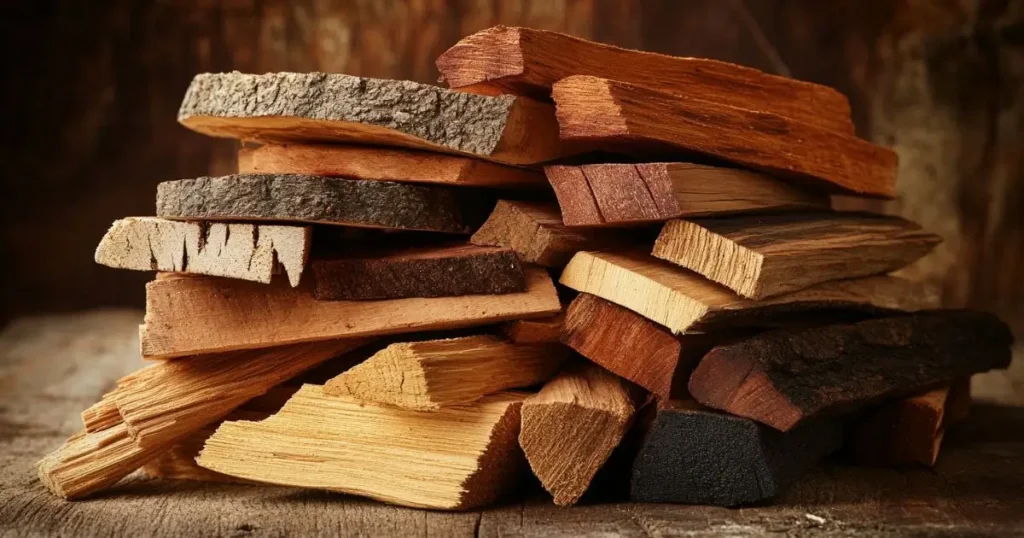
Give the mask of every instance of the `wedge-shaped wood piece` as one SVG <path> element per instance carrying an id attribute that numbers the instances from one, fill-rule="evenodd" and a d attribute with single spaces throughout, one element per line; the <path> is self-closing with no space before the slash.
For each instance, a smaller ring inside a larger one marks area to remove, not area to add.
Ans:
<path id="1" fill-rule="evenodd" d="M 545 173 L 557 196 L 564 224 L 568 226 L 620 226 L 663 221 L 681 217 L 714 216 L 753 212 L 822 209 L 828 207 L 828 197 L 805 191 L 780 180 L 753 171 L 686 163 L 649 163 L 645 164 L 597 164 L 578 166 L 545 166 Z"/>
<path id="2" fill-rule="evenodd" d="M 818 463 L 821 459 L 841 446 L 843 434 L 842 424 L 831 419 L 812 422 L 786 433 L 778 432 L 750 420 L 705 409 L 688 402 L 673 401 L 661 404 L 650 427 L 632 469 L 631 498 L 635 501 L 730 506 L 754 503 L 778 496 L 794 481 Z"/>
<path id="3" fill-rule="evenodd" d="M 673 220 L 666 223 L 654 246 L 653 255 L 696 272 L 746 297 L 760 299 L 802 289 L 823 282 L 885 273 L 904 267 L 930 252 L 941 240 L 938 236 L 924 231 L 918 225 L 897 217 L 859 213 L 796 213 L 791 214 L 692 220 Z"/>
<path id="4" fill-rule="evenodd" d="M 519 344 L 539 344 L 559 342 L 563 324 L 565 319 L 564 312 L 552 317 L 536 319 L 518 320 L 502 324 L 502 333 L 513 342 Z"/>
<path id="5" fill-rule="evenodd" d="M 522 405 L 522 421 L 519 442 L 534 473 L 559 506 L 574 505 L 586 491 L 595 475 L 619 444 L 632 423 L 642 392 L 616 376 L 586 361 L 579 361 L 572 364 L 545 385 L 540 392 L 527 398 Z"/>
<path id="6" fill-rule="evenodd" d="M 307 227 L 222 223 L 205 224 L 194 222 L 181 222 L 149 217 L 137 217 L 116 220 L 102 239 L 95 253 L 95 262 L 115 268 L 149 271 L 183 272 L 241 279 L 269 283 L 273 274 L 284 270 L 292 286 L 297 286 L 308 257 L 311 238 L 311 228 Z"/>
<path id="7" fill-rule="evenodd" d="M 201 466 L 228 475 L 268 483 L 336 491 L 375 498 L 390 503 L 423 508 L 459 510 L 486 505 L 511 489 L 525 466 L 516 444 L 520 421 L 521 394 L 500 393 L 468 405 L 449 407 L 427 413 L 361 402 L 350 397 L 327 396 L 319 385 L 304 385 L 279 413 L 261 422 L 225 422 L 207 442 L 197 461 Z"/>
<path id="8" fill-rule="evenodd" d="M 469 233 L 481 223 L 492 205 L 487 196 L 478 192 L 432 185 L 416 185 L 399 183 L 289 174 L 241 174 L 221 177 L 205 177 L 164 182 L 158 185 L 156 209 L 158 216 L 171 219 L 196 220 L 262 220 L 330 224 L 373 228 L 430 231 L 452 233 Z"/>
<path id="9" fill-rule="evenodd" d="M 169 358 L 197 354 L 321 340 L 470 327 L 523 318 L 549 316 L 560 312 L 560 303 L 550 278 L 543 269 L 526 269 L 527 287 L 526 292 L 498 295 L 475 295 L 458 297 L 394 299 L 379 301 L 317 301 L 310 287 L 303 285 L 297 288 L 258 285 L 247 282 L 206 277 L 172 275 L 147 283 L 147 310 L 145 323 L 140 330 L 142 353 L 145 358 Z"/>
<path id="10" fill-rule="evenodd" d="M 676 57 L 615 47 L 553 32 L 524 28 L 495 26 L 464 38 L 438 58 L 437 65 L 447 83 L 454 89 L 486 83 L 506 92 L 546 98 L 555 82 L 573 75 L 590 75 L 639 84 L 689 97 L 714 101 L 725 105 L 768 112 L 842 133 L 853 133 L 849 102 L 843 94 L 829 87 L 764 73 L 758 70 L 709 59 Z"/>
<path id="11" fill-rule="evenodd" d="M 441 297 L 483 294 L 502 294 L 522 292 L 527 288 L 525 274 L 516 254 L 512 249 L 454 243 L 428 247 L 394 248 L 365 252 L 354 250 L 337 257 L 315 260 L 311 265 L 315 281 L 315 297 L 322 300 L 366 300 L 414 297 Z"/>
<path id="12" fill-rule="evenodd" d="M 525 97 L 476 95 L 408 81 L 363 78 L 340 74 L 310 73 L 271 73 L 259 75 L 236 73 L 198 74 L 189 86 L 178 114 L 178 121 L 190 129 L 212 136 L 271 142 L 339 142 L 386 146 L 396 146 L 467 155 L 514 164 L 534 164 L 560 157 L 558 130 L 551 106 Z"/>
<path id="13" fill-rule="evenodd" d="M 1007 326 L 992 314 L 965 310 L 938 310 L 909 315 L 795 331 L 781 330 L 763 333 L 740 342 L 714 348 L 700 362 L 689 380 L 690 393 L 702 404 L 755 420 L 786 432 L 813 417 L 848 411 L 888 396 L 912 393 L 962 377 L 1010 365 L 1013 338 Z"/>
<path id="14" fill-rule="evenodd" d="M 473 402 L 486 395 L 509 389 L 528 387 L 542 383 L 556 373 L 569 351 L 562 345 L 515 345 L 491 334 L 456 338 L 391 344 L 365 361 L 329 381 L 323 388 L 326 395 L 348 395 L 360 401 L 394 406 L 412 410 L 433 411 L 448 406 Z"/>
<path id="15" fill-rule="evenodd" d="M 367 146 L 331 144 L 268 144 L 259 147 L 241 149 L 238 160 L 240 173 L 259 174 L 299 174 L 372 180 L 507 189 L 545 189 L 549 186 L 542 172 L 519 167 L 508 166 L 473 158 L 420 151 Z"/>
<path id="16" fill-rule="evenodd" d="M 561 275 L 560 283 L 578 291 L 592 294 L 636 312 L 676 333 L 693 332 L 706 332 L 724 327 L 770 327 L 786 321 L 820 313 L 864 313 L 873 314 L 897 311 L 913 311 L 937 307 L 938 295 L 929 286 L 893 276 L 878 276 L 828 282 L 794 292 L 758 301 L 743 298 L 695 273 L 640 252 L 580 252 L 574 256 Z"/>
<path id="17" fill-rule="evenodd" d="M 636 85 L 587 76 L 572 76 L 555 83 L 553 90 L 561 136 L 564 144 L 573 151 L 612 151 L 644 158 L 689 153 L 711 157 L 758 170 L 830 193 L 848 193 L 880 197 L 894 197 L 897 157 L 892 151 L 857 138 L 849 133 L 840 133 L 754 109 L 737 108 L 698 98 L 677 96 Z"/>

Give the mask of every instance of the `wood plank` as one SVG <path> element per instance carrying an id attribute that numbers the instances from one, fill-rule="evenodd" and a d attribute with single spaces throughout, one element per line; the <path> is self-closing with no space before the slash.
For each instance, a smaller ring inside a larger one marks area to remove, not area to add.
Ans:
<path id="1" fill-rule="evenodd" d="M 867 276 L 895 271 L 917 260 L 931 251 L 942 239 L 925 231 L 918 225 L 897 217 L 859 213 L 798 213 L 793 214 L 668 221 L 654 244 L 653 255 L 696 272 L 748 298 L 761 299 L 802 289 L 826 281 Z"/>
<path id="2" fill-rule="evenodd" d="M 211 136 L 270 142 L 336 142 L 403 147 L 472 156 L 512 164 L 538 164 L 561 156 L 557 126 L 551 106 L 525 97 L 476 95 L 408 81 L 363 78 L 333 73 L 269 73 L 260 75 L 235 73 L 198 74 L 189 86 L 178 113 L 178 121 L 190 129 Z"/>
<path id="3" fill-rule="evenodd" d="M 159 183 L 157 193 L 157 215 L 169 219 L 196 220 L 260 220 L 313 223 L 402 230 L 416 230 L 468 234 L 482 222 L 490 208 L 489 198 L 480 191 L 470 191 L 439 186 L 287 174 L 281 175 L 239 174 L 222 177 L 203 177 Z"/>
<path id="4" fill-rule="evenodd" d="M 702 404 L 755 420 L 782 431 L 787 431 L 815 417 L 849 411 L 886 397 L 911 393 L 977 373 L 1007 367 L 1010 361 L 1013 338 L 1005 324 L 992 314 L 965 310 L 943 310 L 795 331 L 780 330 L 761 334 L 739 342 L 714 348 L 701 361 L 690 378 L 689 391 Z"/>
<path id="5" fill-rule="evenodd" d="M 744 298 L 690 271 L 637 251 L 605 252 L 582 251 L 576 254 L 562 272 L 560 283 L 578 291 L 591 294 L 629 309 L 667 328 L 674 333 L 705 332 L 725 327 L 769 327 L 811 315 L 856 313 L 875 314 L 897 311 L 913 311 L 938 307 L 937 293 L 929 286 L 892 276 L 878 276 L 828 282 L 794 292 L 758 301 Z"/>
<path id="6" fill-rule="evenodd" d="M 550 316 L 560 311 L 560 304 L 550 277 L 542 269 L 527 269 L 527 289 L 524 293 L 435 298 L 412 298 L 377 301 L 318 301 L 306 285 L 295 288 L 257 286 L 251 283 L 205 277 L 179 277 L 159 278 L 147 284 L 147 321 L 140 330 L 142 353 L 145 358 L 169 358 L 216 351 L 255 348 L 301 342 L 477 326 L 515 319 Z M 207 330 L 215 325 L 216 331 Z"/>
<path id="7" fill-rule="evenodd" d="M 519 344 L 542 344 L 559 342 L 565 317 L 564 312 L 549 318 L 530 319 L 513 321 L 502 324 L 501 331 L 510 341 Z"/>
<path id="8" fill-rule="evenodd" d="M 765 112 L 732 107 L 696 98 L 678 96 L 636 85 L 587 76 L 572 76 L 558 82 L 553 87 L 561 138 L 568 151 L 613 151 L 641 158 L 695 154 L 719 159 L 763 172 L 829 193 L 847 193 L 887 198 L 894 197 L 897 157 L 892 151 L 859 139 L 848 133 L 838 133 Z"/>
<path id="9" fill-rule="evenodd" d="M 211 223 L 181 222 L 149 217 L 133 217 L 115 221 L 103 237 L 95 252 L 95 262 L 115 268 L 149 271 L 183 272 L 248 280 L 269 284 L 274 273 L 285 272 L 291 286 L 297 286 L 309 255 L 311 236 L 311 227 L 260 225 L 233 223 Z"/>
<path id="10" fill-rule="evenodd" d="M 750 68 L 710 59 L 676 57 L 606 45 L 559 33 L 528 28 L 496 26 L 465 37 L 437 58 L 437 67 L 450 87 L 457 88 L 480 84 L 490 85 L 511 93 L 546 98 L 552 87 L 560 80 L 573 75 L 588 75 L 641 84 L 665 91 L 735 107 L 763 111 L 842 133 L 853 133 L 849 102 L 843 94 L 829 87 L 769 74 Z"/>
<path id="11" fill-rule="evenodd" d="M 516 345 L 492 335 L 475 335 L 466 337 L 391 344 L 368 359 L 327 382 L 323 389 L 324 394 L 331 396 L 348 396 L 359 401 L 421 411 L 435 411 L 448 406 L 472 403 L 487 395 L 510 389 L 529 387 L 544 382 L 556 373 L 567 356 L 567 349 L 560 345 Z"/>
<path id="12" fill-rule="evenodd" d="M 268 144 L 255 148 L 242 148 L 238 155 L 239 172 L 251 174 L 298 174 L 371 180 L 507 189 L 547 189 L 548 185 L 543 175 L 539 171 L 518 167 L 508 166 L 473 158 L 419 151 L 366 146 L 331 144 Z"/>

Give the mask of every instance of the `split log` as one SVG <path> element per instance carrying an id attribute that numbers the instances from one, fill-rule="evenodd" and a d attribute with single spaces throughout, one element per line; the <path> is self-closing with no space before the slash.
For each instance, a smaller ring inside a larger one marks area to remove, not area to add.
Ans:
<path id="1" fill-rule="evenodd" d="M 341 74 L 311 73 L 271 73 L 258 75 L 236 73 L 198 74 L 190 84 L 178 113 L 178 121 L 190 129 L 211 136 L 270 142 L 335 142 L 404 147 L 465 155 L 513 164 L 537 164 L 560 157 L 558 131 L 552 108 L 549 104 L 509 95 L 491 96 L 471 94 L 408 81 L 363 78 Z"/>
<path id="2" fill-rule="evenodd" d="M 636 85 L 587 76 L 572 76 L 557 82 L 553 88 L 561 137 L 565 146 L 573 151 L 613 151 L 643 158 L 690 153 L 719 159 L 800 183 L 827 193 L 845 193 L 890 198 L 895 195 L 897 156 L 891 151 L 857 138 L 849 133 L 838 133 L 761 111 L 742 109 L 694 98 L 682 97 Z"/>
<path id="3" fill-rule="evenodd" d="M 963 310 L 942 310 L 797 331 L 781 330 L 764 333 L 740 342 L 714 348 L 701 361 L 690 378 L 689 391 L 702 404 L 755 420 L 786 432 L 813 417 L 846 412 L 889 396 L 905 395 L 980 372 L 1008 367 L 1013 339 L 1008 327 L 992 314 Z"/>
<path id="4" fill-rule="evenodd" d="M 508 322 L 502 325 L 501 330 L 508 339 L 517 344 L 536 344 L 555 343 L 559 342 L 565 317 L 564 312 L 553 317 L 537 319 L 519 320 Z"/>
<path id="5" fill-rule="evenodd" d="M 783 215 L 749 216 L 688 221 L 676 220 L 667 222 L 654 245 L 653 255 L 696 272 L 746 297 L 760 299 L 798 290 L 823 282 L 885 273 L 899 269 L 917 260 L 932 250 L 942 239 L 925 231 L 915 224 L 897 217 L 859 213 L 797 213 Z"/>

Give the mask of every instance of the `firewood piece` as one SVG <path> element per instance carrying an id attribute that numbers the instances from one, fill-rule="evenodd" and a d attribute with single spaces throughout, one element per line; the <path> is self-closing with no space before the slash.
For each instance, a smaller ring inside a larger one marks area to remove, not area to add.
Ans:
<path id="1" fill-rule="evenodd" d="M 383 229 L 416 230 L 468 234 L 482 221 L 490 207 L 486 196 L 478 192 L 432 185 L 423 185 L 290 174 L 240 174 L 222 177 L 205 177 L 164 182 L 158 185 L 156 209 L 158 216 L 170 219 L 191 220 L 267 220 L 341 225 Z"/>
<path id="2" fill-rule="evenodd" d="M 512 95 L 488 96 L 455 91 L 409 81 L 363 78 L 340 74 L 310 73 L 271 73 L 259 75 L 236 73 L 198 74 L 189 86 L 178 114 L 178 121 L 190 129 L 211 136 L 270 142 L 338 142 L 403 147 L 466 155 L 513 164 L 534 164 L 560 157 L 558 131 L 551 105 Z"/>
<path id="3" fill-rule="evenodd" d="M 526 269 L 527 287 L 525 292 L 500 295 L 475 295 L 458 297 L 393 299 L 380 301 L 317 301 L 309 287 L 289 288 L 207 277 L 173 275 L 147 283 L 147 308 L 145 323 L 140 330 L 142 354 L 149 359 L 178 357 L 202 353 L 272 346 L 291 343 L 476 326 L 523 318 L 549 316 L 560 312 L 560 303 L 550 278 L 543 269 Z"/>
<path id="4" fill-rule="evenodd" d="M 146 271 L 183 272 L 248 280 L 269 284 L 273 274 L 284 270 L 292 286 L 297 286 L 309 254 L 311 235 L 311 227 L 262 225 L 231 223 L 213 223 L 181 222 L 149 217 L 139 217 L 116 220 L 100 242 L 95 253 L 95 262 L 110 267 Z"/>
<path id="5" fill-rule="evenodd" d="M 519 344 L 536 344 L 555 343 L 559 342 L 565 317 L 564 312 L 553 317 L 513 321 L 503 324 L 501 329 L 504 335 L 513 342 Z"/>
<path id="6" fill-rule="evenodd" d="M 567 355 L 567 349 L 560 345 L 516 345 L 489 334 L 456 338 L 391 344 L 365 361 L 324 384 L 324 393 L 328 395 L 348 395 L 361 401 L 394 406 L 412 410 L 435 411 L 443 407 L 473 402 L 486 395 L 509 389 L 528 387 L 544 382 L 556 373 Z"/>
<path id="7" fill-rule="evenodd" d="M 100 431 L 117 425 L 123 421 L 117 408 L 114 396 L 116 389 L 103 395 L 102 399 L 85 410 L 81 414 L 85 432 L 92 433 Z"/>
<path id="8" fill-rule="evenodd" d="M 367 146 L 327 144 L 318 145 L 282 144 L 268 144 L 260 147 L 241 149 L 238 158 L 240 173 L 257 174 L 299 174 L 372 180 L 507 189 L 547 189 L 548 185 L 542 172 L 523 168 L 503 165 L 473 158 L 420 151 Z"/>
<path id="9" fill-rule="evenodd" d="M 319 385 L 304 385 L 279 413 L 261 422 L 225 422 L 207 442 L 197 461 L 203 467 L 232 476 L 268 483 L 338 491 L 411 507 L 464 510 L 488 504 L 511 489 L 525 466 L 515 441 L 519 431 L 522 394 L 504 393 L 489 396 L 473 404 L 450 407 L 427 413 L 360 402 L 352 398 L 326 395 Z"/>
<path id="10" fill-rule="evenodd" d="M 634 464 L 631 483 L 631 498 L 635 501 L 730 506 L 748 504 L 776 497 L 790 484 L 818 463 L 821 459 L 841 446 L 843 432 L 841 423 L 830 420 L 813 421 L 789 432 L 779 432 L 750 420 L 701 408 L 689 402 L 667 402 L 659 408 Z"/>
<path id="11" fill-rule="evenodd" d="M 437 58 L 437 67 L 451 88 L 460 88 L 483 83 L 507 92 L 547 99 L 553 85 L 561 79 L 574 75 L 588 75 L 635 83 L 692 98 L 712 101 L 734 107 L 767 112 L 842 133 L 853 133 L 849 101 L 843 94 L 829 87 L 769 74 L 750 68 L 710 59 L 678 57 L 620 48 L 554 32 L 524 28 L 495 26 L 464 38 Z"/>
<path id="12" fill-rule="evenodd" d="M 314 260 L 311 265 L 314 277 L 316 298 L 322 300 L 367 300 L 415 297 L 443 297 L 482 294 L 503 294 L 524 292 L 526 288 L 525 274 L 517 256 L 511 249 L 460 244 L 448 244 L 439 246 L 390 249 L 374 252 L 353 251 L 337 258 Z"/>
<path id="13" fill-rule="evenodd" d="M 547 166 L 544 171 L 558 198 L 564 223 L 568 226 L 613 226 L 664 221 L 681 217 L 715 216 L 754 212 L 820 209 L 829 207 L 827 197 L 807 192 L 774 178 L 746 170 L 685 163 L 649 163 L 645 164 L 598 164 L 578 166 Z"/>
<path id="14" fill-rule="evenodd" d="M 666 223 L 654 246 L 653 255 L 696 272 L 748 298 L 761 299 L 805 288 L 823 282 L 885 273 L 904 267 L 930 252 L 942 239 L 924 231 L 915 224 L 897 217 L 859 213 L 797 213 L 793 214 L 691 220 L 673 220 Z"/>
<path id="15" fill-rule="evenodd" d="M 724 327 L 772 327 L 783 321 L 819 312 L 859 312 L 872 314 L 935 308 L 938 304 L 937 293 L 927 285 L 892 276 L 877 276 L 828 282 L 794 292 L 758 301 L 746 299 L 690 271 L 639 252 L 579 252 L 574 256 L 561 275 L 560 283 L 578 291 L 592 294 L 629 309 L 667 328 L 674 333 L 705 332 Z"/>
<path id="16" fill-rule="evenodd" d="M 631 424 L 641 392 L 618 377 L 585 360 L 570 366 L 543 386 L 540 392 L 525 399 L 522 408 L 522 420 L 519 442 L 534 473 L 548 492 L 552 494 L 555 505 L 566 506 L 575 504 L 586 491 L 594 476 L 619 444 Z"/>
<path id="17" fill-rule="evenodd" d="M 243 420 L 258 421 L 269 417 L 270 413 L 261 413 L 236 410 L 230 414 L 222 421 L 205 426 L 183 439 L 142 466 L 142 470 L 148 477 L 172 480 L 186 480 L 202 482 L 250 484 L 254 482 L 216 472 L 199 466 L 194 460 L 201 451 L 206 441 L 224 421 L 235 420 Z"/>
<path id="18" fill-rule="evenodd" d="M 557 115 L 563 143 L 574 151 L 612 151 L 644 158 L 691 153 L 724 160 L 816 188 L 822 192 L 856 194 L 890 198 L 894 196 L 897 158 L 894 152 L 845 133 L 839 133 L 754 109 L 747 110 L 700 99 L 678 96 L 640 86 L 587 76 L 572 76 L 555 83 L 552 94 L 557 106 Z"/>
<path id="19" fill-rule="evenodd" d="M 795 331 L 781 330 L 764 333 L 739 342 L 714 348 L 701 361 L 690 378 L 689 391 L 702 404 L 761 422 L 782 431 L 787 431 L 813 417 L 849 411 L 888 396 L 911 393 L 965 376 L 1009 365 L 1013 338 L 1005 324 L 992 314 L 965 310 L 938 310 L 902 316 Z"/>

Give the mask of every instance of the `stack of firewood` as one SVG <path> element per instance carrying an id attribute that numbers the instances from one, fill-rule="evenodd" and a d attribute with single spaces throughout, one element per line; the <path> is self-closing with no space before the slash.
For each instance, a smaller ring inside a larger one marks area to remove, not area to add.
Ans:
<path id="1" fill-rule="evenodd" d="M 558 505 L 574 504 L 597 482 L 639 501 L 738 505 L 772 497 L 831 452 L 868 464 L 934 464 L 944 430 L 966 413 L 969 375 L 1009 364 L 1011 336 L 1000 320 L 980 312 L 938 310 L 935 292 L 891 273 L 927 254 L 939 239 L 902 218 L 831 211 L 829 194 L 893 197 L 897 162 L 893 152 L 855 137 L 847 100 L 835 90 L 720 62 L 624 50 L 543 31 L 496 27 L 468 37 L 440 56 L 438 66 L 450 88 L 332 74 L 204 74 L 194 78 L 177 119 L 198 133 L 241 140 L 238 175 L 169 181 L 158 186 L 156 216 L 116 221 L 95 251 L 97 262 L 118 268 L 160 272 L 147 286 L 146 317 L 140 331 L 142 356 L 154 364 L 128 376 L 82 415 L 86 428 L 38 464 L 42 481 L 58 496 L 75 499 L 106 489 L 140 468 L 152 477 L 262 483 L 340 491 L 416 507 L 466 510 L 508 495 L 530 468 Z"/>

